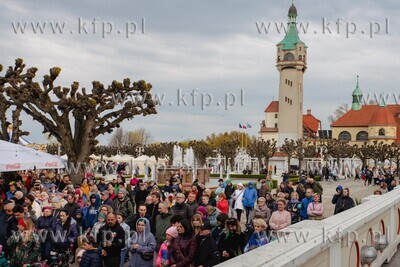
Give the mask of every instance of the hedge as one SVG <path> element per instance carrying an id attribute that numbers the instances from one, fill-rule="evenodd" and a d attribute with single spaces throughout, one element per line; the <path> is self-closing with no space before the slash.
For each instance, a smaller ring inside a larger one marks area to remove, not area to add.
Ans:
<path id="1" fill-rule="evenodd" d="M 266 176 L 266 174 L 257 175 L 253 175 L 237 174 L 230 174 L 230 177 L 233 178 L 242 178 L 259 179 L 264 179 Z M 220 176 L 220 174 L 210 174 L 210 177 L 213 178 L 219 178 Z M 227 175 L 222 176 L 225 178 L 226 176 Z"/>

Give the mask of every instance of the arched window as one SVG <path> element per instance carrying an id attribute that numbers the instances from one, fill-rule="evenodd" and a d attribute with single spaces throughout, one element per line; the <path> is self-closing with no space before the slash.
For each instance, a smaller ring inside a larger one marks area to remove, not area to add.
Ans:
<path id="1" fill-rule="evenodd" d="M 381 128 L 380 130 L 379 128 L 379 136 L 385 136 L 385 129 Z"/>
<path id="2" fill-rule="evenodd" d="M 368 133 L 364 131 L 361 131 L 357 134 L 356 139 L 358 141 L 367 141 L 368 139 Z"/>
<path id="3" fill-rule="evenodd" d="M 344 131 L 340 133 L 339 136 L 339 140 L 342 141 L 350 141 L 351 139 L 351 134 L 349 132 L 345 131 Z"/>
<path id="4" fill-rule="evenodd" d="M 287 61 L 291 61 L 295 60 L 295 58 L 293 54 L 291 53 L 286 53 L 284 57 L 284 60 Z"/>
<path id="5" fill-rule="evenodd" d="M 302 57 L 303 56 L 299 55 L 298 60 L 301 61 L 302 61 Z"/>

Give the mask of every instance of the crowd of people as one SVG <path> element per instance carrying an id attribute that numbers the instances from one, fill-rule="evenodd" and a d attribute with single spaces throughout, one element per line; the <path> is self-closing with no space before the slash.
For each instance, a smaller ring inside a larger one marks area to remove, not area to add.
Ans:
<path id="1" fill-rule="evenodd" d="M 79 186 L 73 185 L 68 175 L 51 174 L 44 171 L 38 175 L 30 171 L 7 184 L 0 178 L 0 224 L 7 226 L 0 229 L 0 243 L 11 266 L 23 266 L 37 262 L 46 262 L 63 261 L 65 265 L 72 264 L 76 266 L 169 266 L 173 267 L 194 266 L 213 266 L 264 245 L 278 238 L 279 231 L 290 225 L 305 220 L 320 220 L 324 218 L 324 207 L 322 203 L 323 189 L 320 183 L 303 175 L 295 186 L 289 181 L 282 182 L 273 195 L 270 175 L 256 183 L 250 182 L 246 186 L 239 182 L 235 187 L 230 179 L 220 179 L 214 192 L 203 183 L 195 181 L 189 191 L 185 191 L 178 174 L 174 175 L 160 187 L 152 181 L 144 181 L 135 177 L 126 182 L 122 175 L 107 183 L 103 177 L 99 180 L 83 178 Z M 332 200 L 336 214 L 351 208 L 355 205 L 348 189 L 339 185 Z"/>

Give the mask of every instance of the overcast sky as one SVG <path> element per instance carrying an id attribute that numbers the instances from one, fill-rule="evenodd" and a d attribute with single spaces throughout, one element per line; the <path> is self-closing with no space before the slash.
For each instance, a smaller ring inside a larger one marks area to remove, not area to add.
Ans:
<path id="1" fill-rule="evenodd" d="M 39 79 L 53 66 L 60 66 L 62 70 L 58 83 L 62 86 L 69 86 L 74 80 L 90 89 L 91 81 L 98 80 L 105 84 L 128 77 L 134 80 L 143 79 L 152 84 L 154 93 L 164 96 L 163 105 L 158 107 L 158 114 L 146 117 L 138 117 L 122 124 L 125 131 L 145 127 L 157 141 L 167 141 L 205 138 L 209 133 L 238 130 L 238 123 L 249 123 L 253 127 L 247 130 L 248 134 L 258 135 L 259 125 L 264 116 L 263 112 L 270 101 L 278 98 L 279 74 L 275 67 L 276 55 L 276 45 L 284 36 L 283 32 L 278 33 L 275 24 L 286 23 L 291 1 L 241 1 L 235 0 L 205 1 L 183 0 L 157 1 L 45 1 L 0 1 L 0 64 L 7 66 L 14 64 L 15 58 L 22 57 L 28 66 L 39 67 Z M 325 129 L 329 128 L 327 117 L 342 103 L 351 103 L 351 94 L 356 84 L 356 75 L 360 75 L 360 86 L 364 92 L 400 92 L 399 81 L 400 57 L 398 53 L 400 43 L 398 11 L 400 4 L 397 0 L 375 1 L 358 0 L 312 1 L 294 1 L 298 11 L 298 22 L 309 23 L 307 33 L 300 32 L 300 37 L 308 47 L 308 67 L 304 79 L 304 110 L 311 109 L 314 115 L 321 120 Z M 31 132 L 27 139 L 33 142 L 45 142 L 41 126 L 24 115 L 22 128 Z M 203 111 L 201 105 L 201 93 L 212 94 L 214 102 Z M 30 22 L 47 23 L 43 34 L 34 34 Z M 50 23 L 65 23 L 63 34 L 53 34 Z M 236 94 L 236 103 L 225 110 L 225 94 Z M 183 93 L 187 93 L 186 99 L 188 106 L 178 106 L 178 89 Z M 268 33 L 259 33 L 256 23 L 271 23 Z M 24 34 L 14 32 L 17 22 L 28 22 Z M 109 21 L 113 26 L 112 33 L 102 37 L 102 27 L 109 31 Z M 190 94 L 195 89 L 199 90 L 193 107 Z M 97 22 L 95 35 L 91 23 L 95 17 Z M 110 136 L 101 136 L 99 141 L 106 143 Z M 339 34 L 336 21 L 342 17 Z M 346 37 L 347 22 L 350 32 L 356 32 Z M 137 26 L 136 33 L 132 34 L 134 29 L 134 21 Z M 242 88 L 244 98 L 240 99 Z"/>

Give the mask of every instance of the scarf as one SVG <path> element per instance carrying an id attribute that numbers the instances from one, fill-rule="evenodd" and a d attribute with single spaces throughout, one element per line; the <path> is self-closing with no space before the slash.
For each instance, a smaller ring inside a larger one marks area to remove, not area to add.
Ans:
<path id="1" fill-rule="evenodd" d="M 269 241 L 267 237 L 264 232 L 254 232 L 250 239 L 249 240 L 248 245 L 249 249 L 251 249 L 259 247 L 264 245 L 268 243 Z"/>

